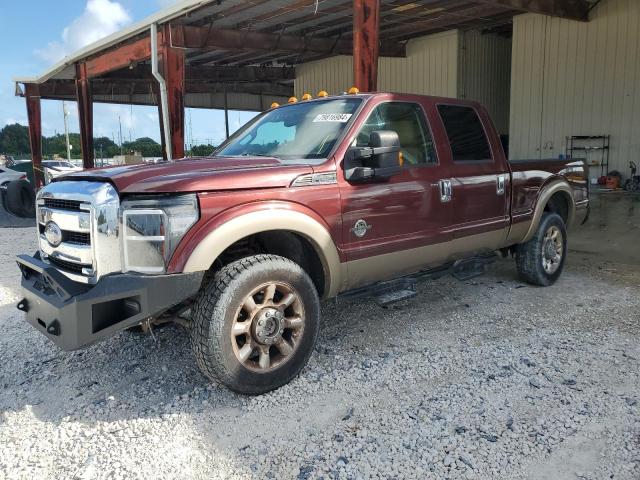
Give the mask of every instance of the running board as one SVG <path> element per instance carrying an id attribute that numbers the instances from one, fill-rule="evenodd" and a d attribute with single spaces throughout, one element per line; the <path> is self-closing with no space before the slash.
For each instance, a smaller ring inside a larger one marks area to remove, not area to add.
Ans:
<path id="1" fill-rule="evenodd" d="M 349 300 L 367 297 L 372 297 L 378 305 L 384 306 L 417 296 L 417 282 L 425 280 L 434 280 L 449 274 L 461 281 L 467 280 L 483 274 L 487 271 L 488 265 L 496 261 L 496 253 L 492 254 L 472 257 L 447 264 L 437 268 L 423 271 L 391 280 L 380 282 L 367 286 L 345 292 L 339 295 L 335 300 Z"/>
<path id="2" fill-rule="evenodd" d="M 496 253 L 488 255 L 473 257 L 466 259 L 456 261 L 453 265 L 451 274 L 458 280 L 463 281 L 482 275 L 488 270 L 488 265 L 496 261 Z"/>

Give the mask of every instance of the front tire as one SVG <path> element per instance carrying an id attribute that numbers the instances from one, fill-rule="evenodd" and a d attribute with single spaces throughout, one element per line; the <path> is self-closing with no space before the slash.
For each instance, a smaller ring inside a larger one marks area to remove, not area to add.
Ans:
<path id="1" fill-rule="evenodd" d="M 534 235 L 528 242 L 518 245 L 516 253 L 516 262 L 518 273 L 521 279 L 530 284 L 541 286 L 549 286 L 555 283 L 561 274 L 565 263 L 567 241 L 566 226 L 561 216 L 555 213 L 549 213 L 545 212 Z"/>
<path id="2" fill-rule="evenodd" d="M 244 258 L 227 265 L 206 280 L 194 303 L 191 336 L 191 343 L 199 368 L 209 379 L 218 380 L 232 390 L 244 394 L 260 394 L 276 389 L 292 380 L 306 364 L 313 350 L 318 335 L 320 310 L 318 295 L 312 280 L 299 265 L 283 257 L 262 254 Z"/>

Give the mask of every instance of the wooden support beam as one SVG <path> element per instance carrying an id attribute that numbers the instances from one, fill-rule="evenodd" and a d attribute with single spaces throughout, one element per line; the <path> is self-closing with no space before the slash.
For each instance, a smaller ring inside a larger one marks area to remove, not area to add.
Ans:
<path id="1" fill-rule="evenodd" d="M 29 128 L 29 137 L 32 159 L 32 164 L 35 186 L 36 191 L 44 186 L 44 176 L 42 166 L 42 141 L 41 128 L 42 124 L 41 119 L 41 106 L 39 89 L 37 84 L 25 84 L 25 91 L 24 95 L 26 100 L 27 113 Z"/>
<path id="2" fill-rule="evenodd" d="M 380 0 L 353 0 L 353 53 L 354 83 L 357 88 L 364 92 L 374 92 L 377 88 L 377 70 L 378 64 L 379 40 Z"/>
<path id="3" fill-rule="evenodd" d="M 169 122 L 169 127 L 171 134 L 171 138 L 172 156 L 174 160 L 185 157 L 184 148 L 184 134 L 185 130 L 184 126 L 185 110 L 184 104 L 185 86 L 185 54 L 184 50 L 172 47 L 168 41 L 171 37 L 170 25 L 168 24 L 163 27 L 163 40 L 159 40 L 160 44 L 159 53 L 159 60 L 160 70 L 165 80 L 167 86 L 169 118 L 162 121 Z"/>
<path id="4" fill-rule="evenodd" d="M 126 68 L 139 62 L 150 59 L 151 51 L 150 38 L 147 36 L 136 41 L 126 44 L 120 45 L 102 53 L 86 61 L 87 74 L 88 78 L 94 78 L 119 69 Z M 158 42 L 162 42 L 161 31 L 158 34 Z"/>
<path id="5" fill-rule="evenodd" d="M 186 48 L 203 50 L 210 49 L 249 50 L 281 51 L 299 53 L 313 53 L 329 55 L 352 55 L 353 47 L 351 41 L 338 38 L 326 38 L 284 35 L 243 30 L 233 30 L 177 25 L 171 28 L 172 46 L 180 48 Z M 404 44 L 393 44 L 382 44 L 379 48 L 379 56 L 403 57 L 407 54 Z M 367 4 L 371 0 L 364 0 Z"/>
<path id="6" fill-rule="evenodd" d="M 89 80 L 86 63 L 78 63 L 76 66 L 76 95 L 78 108 L 80 129 L 80 140 L 82 152 L 83 166 L 86 169 L 94 167 L 93 129 L 93 103 L 90 80 Z"/>
<path id="7" fill-rule="evenodd" d="M 474 0 L 478 3 L 522 11 L 535 13 L 581 21 L 589 21 L 589 3 L 585 0 Z"/>
<path id="8" fill-rule="evenodd" d="M 229 82 L 233 83 L 242 82 L 273 81 L 286 81 L 295 79 L 295 67 L 269 67 L 247 66 L 187 66 L 185 68 L 185 75 L 187 82 Z M 125 69 L 113 72 L 101 77 L 98 81 L 106 80 L 115 82 L 146 81 L 152 79 L 151 69 L 150 65 L 141 64 L 131 69 Z"/>
<path id="9" fill-rule="evenodd" d="M 244 82 L 209 82 L 197 81 L 193 82 L 186 80 L 186 94 L 203 94 L 222 93 L 225 89 L 230 93 L 260 94 L 290 97 L 293 93 L 293 85 L 284 85 L 268 81 Z M 120 81 L 116 78 L 113 82 L 102 79 L 96 79 L 91 81 L 91 92 L 94 102 L 105 101 L 97 99 L 111 96 L 134 95 L 146 95 L 149 99 L 148 105 L 157 105 L 154 89 L 157 82 L 152 79 L 145 79 Z M 40 95 L 42 99 L 61 100 L 76 100 L 76 88 L 74 80 L 55 80 L 40 85 Z"/>

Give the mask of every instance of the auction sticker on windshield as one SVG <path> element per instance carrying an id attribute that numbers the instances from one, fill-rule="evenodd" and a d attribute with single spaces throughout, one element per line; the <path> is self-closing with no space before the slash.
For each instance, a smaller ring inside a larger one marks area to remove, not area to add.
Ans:
<path id="1" fill-rule="evenodd" d="M 312 122 L 335 122 L 346 123 L 350 118 L 353 114 L 343 113 L 326 113 L 322 114 L 318 114 Z"/>

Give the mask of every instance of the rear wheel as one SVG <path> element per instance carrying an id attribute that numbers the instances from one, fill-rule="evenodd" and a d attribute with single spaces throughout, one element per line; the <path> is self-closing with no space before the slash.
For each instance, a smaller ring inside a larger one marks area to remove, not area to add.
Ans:
<path id="1" fill-rule="evenodd" d="M 526 243 L 518 245 L 516 256 L 517 269 L 520 277 L 525 281 L 534 285 L 545 286 L 552 285 L 559 277 L 563 269 L 566 255 L 566 227 L 561 216 L 555 213 L 544 213 L 533 238 Z"/>
<path id="2" fill-rule="evenodd" d="M 308 361 L 316 341 L 319 325 L 319 299 L 313 283 L 305 271 L 297 264 L 285 258 L 273 255 L 254 255 L 229 264 L 216 273 L 205 282 L 194 304 L 191 337 L 192 346 L 198 364 L 203 373 L 211 379 L 217 379 L 234 391 L 247 394 L 260 394 L 277 388 L 287 383 L 295 377 Z"/>

